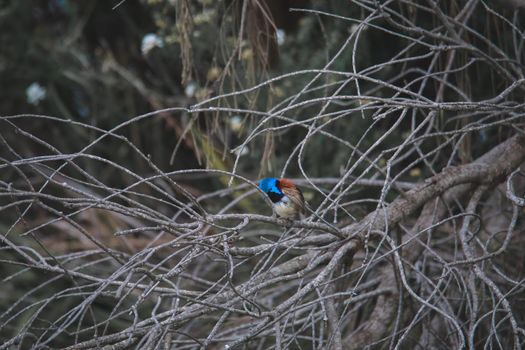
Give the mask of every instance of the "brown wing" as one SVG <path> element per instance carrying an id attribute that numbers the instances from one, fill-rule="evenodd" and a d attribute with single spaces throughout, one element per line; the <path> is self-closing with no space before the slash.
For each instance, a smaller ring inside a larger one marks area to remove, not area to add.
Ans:
<path id="1" fill-rule="evenodd" d="M 295 186 L 292 182 L 286 179 L 281 179 L 279 182 L 280 189 L 292 202 L 299 212 L 304 214 L 305 210 L 305 206 L 304 197 L 300 189 Z"/>

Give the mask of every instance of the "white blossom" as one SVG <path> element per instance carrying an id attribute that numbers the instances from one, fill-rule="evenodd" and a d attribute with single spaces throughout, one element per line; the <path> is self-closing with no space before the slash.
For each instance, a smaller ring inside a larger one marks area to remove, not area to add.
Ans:
<path id="1" fill-rule="evenodd" d="M 27 102 L 34 105 L 38 105 L 46 96 L 46 89 L 37 82 L 33 82 L 26 90 L 26 96 Z"/>
<path id="2" fill-rule="evenodd" d="M 242 120 L 241 116 L 235 115 L 230 118 L 229 123 L 231 130 L 235 132 L 239 132 L 242 127 Z"/>
<path id="3" fill-rule="evenodd" d="M 277 29 L 276 34 L 277 40 L 277 44 L 280 46 L 284 44 L 285 38 L 285 31 L 281 29 Z"/>
<path id="4" fill-rule="evenodd" d="M 147 55 L 153 48 L 158 47 L 163 47 L 163 42 L 161 38 L 157 35 L 153 33 L 149 33 L 144 36 L 142 40 L 141 47 L 141 51 L 143 55 Z"/>
<path id="5" fill-rule="evenodd" d="M 233 152 L 235 155 L 240 157 L 245 155 L 249 154 L 250 151 L 248 145 L 247 147 L 246 145 L 239 148 L 234 149 Z"/>
<path id="6" fill-rule="evenodd" d="M 197 85 L 194 81 L 190 81 L 186 86 L 184 92 L 186 96 L 186 97 L 190 98 L 194 96 L 197 89 Z"/>

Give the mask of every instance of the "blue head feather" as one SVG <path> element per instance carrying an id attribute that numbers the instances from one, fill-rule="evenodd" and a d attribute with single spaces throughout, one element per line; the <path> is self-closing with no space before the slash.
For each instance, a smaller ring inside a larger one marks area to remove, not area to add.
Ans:
<path id="1" fill-rule="evenodd" d="M 275 178 L 262 178 L 259 183 L 259 187 L 263 192 L 268 193 L 273 192 L 279 194 L 283 194 L 280 190 L 277 185 L 278 180 Z"/>
<path id="2" fill-rule="evenodd" d="M 278 184 L 278 180 L 275 178 L 264 178 L 260 180 L 259 184 L 259 188 L 267 194 L 272 202 L 275 203 L 279 202 L 284 196 L 283 192 L 279 189 Z"/>

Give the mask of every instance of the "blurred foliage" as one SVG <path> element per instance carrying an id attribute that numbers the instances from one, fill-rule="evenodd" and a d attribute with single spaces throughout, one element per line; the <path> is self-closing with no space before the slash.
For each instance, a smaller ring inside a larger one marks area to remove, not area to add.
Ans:
<path id="1" fill-rule="evenodd" d="M 385 19 L 374 22 L 384 30 L 359 25 L 362 9 L 341 1 L 267 1 L 257 8 L 257 2 L 196 0 L 174 1 L 80 1 L 62 0 L 28 1 L 2 0 L 0 15 L 0 83 L 2 87 L 1 116 L 32 112 L 80 122 L 105 130 L 145 113 L 171 107 L 189 107 L 207 98 L 248 88 L 267 79 L 299 70 L 319 69 L 327 65 L 352 33 L 359 35 L 358 48 L 353 38 L 330 64 L 329 69 L 342 72 L 363 71 L 403 51 L 409 42 L 387 32 L 394 29 Z M 160 118 L 146 119 L 118 130 L 163 170 L 198 168 L 231 169 L 236 156 L 234 151 L 262 119 L 248 112 L 214 111 L 190 114 L 180 109 L 159 113 Z M 303 121 L 316 115 L 325 107 L 325 117 L 319 123 L 330 123 L 325 129 L 340 138 L 367 149 L 396 121 L 392 118 L 371 120 L 368 112 L 350 111 L 360 106 L 354 102 L 328 104 L 306 104 L 288 111 L 284 117 Z M 252 180 L 267 174 L 279 175 L 297 145 L 308 132 L 302 125 L 263 134 L 244 151 L 237 169 Z M 315 73 L 290 76 L 248 93 L 218 99 L 208 105 L 239 110 L 268 111 L 291 103 L 290 99 L 310 83 Z M 311 139 L 305 146 L 305 165 L 310 177 L 336 177 L 356 158 L 348 159 L 347 149 L 338 142 L 320 137 Z M 19 124 L 28 132 L 54 144 L 63 154 L 75 152 L 96 138 L 95 130 L 33 119 Z M 507 85 L 505 79 L 493 73 L 483 74 L 487 62 L 469 61 L 467 68 L 452 77 L 474 101 L 493 95 Z M 131 152 L 127 144 L 108 138 L 93 146 L 94 152 L 140 174 L 149 174 L 147 162 Z M 347 78 L 334 74 L 325 74 L 294 102 L 338 94 L 357 95 L 356 84 L 340 84 Z M 481 13 L 474 17 L 473 27 L 498 44 L 501 50 L 512 50 L 512 36 L 498 18 Z M 499 141 L 500 128 L 470 134 L 454 162 L 464 162 L 490 148 Z M 371 77 L 398 84 L 428 64 L 429 58 L 422 57 L 409 68 L 406 64 L 385 66 L 370 73 Z M 385 139 L 385 147 L 399 144 L 413 127 L 425 117 L 422 113 L 416 113 Z M 398 10 L 423 28 L 432 28 L 432 16 L 409 5 L 400 5 Z M 437 131 L 458 129 L 462 120 L 442 111 Z M 101 169 L 100 180 L 109 184 L 130 184 L 132 180 Z M 190 186 L 193 193 L 224 187 L 226 178 Z M 39 154 L 39 145 L 31 141 L 19 145 L 21 155 Z M 354 117 L 331 123 L 330 114 L 347 108 Z M 426 177 L 432 173 L 422 167 L 401 176 L 407 179 Z M 382 97 L 382 90 L 374 91 L 374 83 L 360 81 L 360 92 L 371 89 L 373 96 Z M 286 176 L 302 177 L 293 158 L 286 169 Z M 432 98 L 435 94 L 436 82 L 425 85 L 423 94 Z M 31 87 L 46 92 L 35 101 L 27 95 Z M 434 147 L 436 140 L 426 140 L 419 145 L 423 151 Z M 453 89 L 446 89 L 444 100 L 458 100 Z M 4 137 L 13 138 L 12 128 L 3 123 Z M 397 166 L 401 169 L 418 157 L 415 153 Z M 451 160 L 443 157 L 436 162 L 446 166 Z M 318 11 L 313 13 L 292 9 L 301 7 Z M 454 1 L 449 4 L 451 12 L 458 11 Z M 446 65 L 446 55 L 436 65 Z M 479 38 L 472 34 L 473 43 L 478 44 Z M 419 85 L 406 87 L 417 92 Z M 336 18 L 327 14 L 336 14 L 347 19 Z M 279 126 L 275 118 L 269 126 Z M 363 171 L 367 166 L 364 162 L 358 170 Z M 382 155 L 370 154 L 371 159 Z M 371 101 L 361 100 L 363 106 Z M 486 47 L 488 55 L 493 48 Z"/>
<path id="2" fill-rule="evenodd" d="M 108 129 L 134 116 L 167 107 L 187 107 L 210 96 L 241 90 L 265 79 L 301 69 L 318 69 L 328 63 L 351 32 L 360 31 L 358 55 L 352 58 L 353 40 L 330 65 L 331 70 L 349 72 L 369 67 L 402 50 L 407 43 L 382 31 L 359 27 L 358 23 L 292 10 L 291 7 L 308 6 L 315 10 L 353 18 L 361 17 L 359 8 L 350 6 L 346 2 L 268 1 L 267 9 L 276 23 L 251 24 L 241 29 L 243 3 L 238 1 L 126 1 L 114 9 L 117 1 L 15 1 L 3 0 L 0 25 L 2 50 L 0 54 L 0 85 L 4 87 L 0 113 L 7 115 L 23 112 L 60 116 Z M 214 166 L 226 169 L 236 156 L 231 152 L 260 119 L 246 114 L 216 112 L 202 113 L 193 118 L 184 112 L 169 111 L 161 118 L 134 125 L 126 130 L 127 136 L 164 169 Z M 261 174 L 278 173 L 298 141 L 307 133 L 299 126 L 268 136 L 276 140 L 260 140 L 249 149 L 240 165 L 243 172 L 254 178 Z M 314 75 L 304 74 L 280 80 L 254 92 L 217 100 L 217 106 L 244 109 L 269 110 L 301 90 Z M 343 154 L 338 143 L 329 142 L 322 146 L 309 142 L 307 164 L 316 165 L 328 154 L 335 155 L 334 161 L 321 167 L 310 166 L 311 176 L 338 175 Z M 462 76 L 473 100 L 491 95 L 502 86 L 497 76 L 480 74 L 484 64 L 472 64 L 470 71 L 482 81 L 471 85 L 469 75 Z M 44 123 L 29 126 L 34 133 L 45 129 L 43 136 L 58 140 L 64 152 L 76 150 L 78 137 L 89 139 L 94 136 L 86 131 L 71 137 L 56 124 L 49 130 Z M 361 118 L 350 118 L 347 123 L 331 124 L 336 135 L 354 144 L 371 124 Z M 300 99 L 330 96 L 339 86 L 340 76 L 325 74 L 315 90 L 302 95 Z M 104 144 L 96 146 L 112 150 L 111 157 L 124 166 L 137 166 L 124 148 Z M 27 89 L 34 82 L 46 89 L 46 96 L 38 103 L 28 104 Z M 292 111 L 288 118 L 305 119 L 319 112 L 320 105 L 306 105 Z M 371 145 L 393 121 L 380 121 L 363 142 Z M 505 33 L 485 26 L 486 19 L 479 15 L 479 30 L 505 43 Z M 373 73 L 373 77 L 387 81 L 400 74 L 402 67 L 397 71 L 391 66 Z M 157 38 L 147 52 L 140 49 L 148 33 Z M 260 16 L 259 9 L 248 9 L 245 22 Z M 339 94 L 356 94 L 356 85 L 347 85 Z M 418 16 L 407 6 L 406 13 L 424 24 L 425 14 Z M 324 113 L 336 112 L 342 106 L 331 103 Z M 258 35 L 267 36 L 267 46 L 251 38 Z M 293 161 L 287 175 L 300 175 Z M 203 133 L 208 135 L 209 148 L 197 136 Z M 282 43 L 277 43 L 276 27 L 284 34 Z M 233 127 L 232 118 L 241 118 L 242 127 Z M 398 144 L 401 134 L 391 135 L 391 144 Z M 372 84 L 361 83 L 360 90 L 367 90 Z M 447 91 L 447 100 L 454 100 L 453 91 Z M 179 142 L 175 159 L 170 156 Z M 427 86 L 427 95 L 432 96 L 432 86 Z M 378 23 L 391 30 L 389 23 Z M 455 129 L 450 122 L 444 129 Z M 186 12 L 178 7 L 186 4 Z"/>
<path id="3" fill-rule="evenodd" d="M 44 114 L 77 120 L 104 129 L 108 129 L 132 117 L 157 109 L 176 106 L 189 106 L 205 97 L 244 89 L 257 81 L 299 68 L 310 69 L 322 67 L 339 46 L 349 30 L 347 22 L 289 12 L 287 8 L 276 8 L 282 12 L 273 15 L 283 23 L 275 23 L 286 28 L 284 42 L 267 62 L 253 53 L 262 50 L 251 46 L 248 39 L 238 42 L 241 4 L 235 2 L 191 1 L 191 27 L 184 40 L 176 23 L 176 2 L 146 1 L 125 2 L 112 11 L 115 2 L 101 1 L 79 2 L 63 0 L 37 2 L 4 0 L 0 29 L 5 33 L 15 33 L 0 36 L 2 47 L 7 48 L 0 53 L 0 85 L 10 88 L 4 91 L 0 111 L 4 116 L 22 112 Z M 247 115 L 241 116 L 244 127 L 232 131 L 229 120 L 236 115 L 200 114 L 195 122 L 185 113 L 169 112 L 161 119 L 126 129 L 134 143 L 140 145 L 164 170 L 172 167 L 167 163 L 179 137 L 190 127 L 189 136 L 194 135 L 196 128 L 203 129 L 222 157 L 232 158 L 231 150 L 257 120 Z M 236 108 L 268 109 L 300 90 L 310 75 L 278 81 L 267 88 L 244 96 L 219 100 L 220 105 Z M 190 141 L 182 142 L 175 168 L 209 165 L 208 160 L 213 157 L 203 145 Z M 272 171 L 278 171 L 289 148 L 305 134 L 303 129 L 294 129 L 277 135 L 272 152 Z M 90 138 L 90 133 L 69 136 L 55 124 L 50 131 L 43 124 L 30 126 L 34 132 L 45 129 L 44 136 L 60 141 L 63 153 L 76 149 L 77 137 Z M 26 89 L 35 82 L 46 88 L 46 96 L 37 104 L 28 103 Z M 356 11 L 342 3 L 313 4 L 320 10 L 354 16 Z M 244 170 L 252 169 L 252 176 L 258 176 L 251 161 L 260 160 L 265 143 L 249 150 L 250 161 L 241 163 Z M 144 54 L 141 50 L 142 39 L 149 33 L 156 35 L 161 44 Z M 356 120 L 357 125 L 351 125 L 340 133 L 356 141 L 366 123 Z M 351 69 L 351 61 L 346 53 L 330 68 L 343 71 Z M 112 157 L 119 156 L 119 164 L 126 165 L 133 161 L 124 152 L 113 152 Z M 184 67 L 183 50 L 191 50 L 191 67 Z M 316 112 L 314 107 L 297 111 L 302 119 Z M 182 83 L 183 72 L 189 69 L 190 82 Z M 356 62 L 358 66 L 370 58 L 361 54 Z M 306 96 L 323 96 L 327 88 Z M 275 41 L 275 33 L 269 33 L 269 41 Z M 310 158 L 314 162 L 318 157 L 314 151 Z M 116 150 L 112 145 L 100 145 L 105 148 Z M 269 169 L 262 163 L 263 173 Z M 325 173 L 336 169 L 323 169 Z"/>
<path id="4" fill-rule="evenodd" d="M 64 154 L 77 152 L 101 135 L 96 128 L 107 130 L 143 114 L 172 107 L 189 107 L 210 97 L 243 90 L 268 79 L 300 70 L 317 70 L 328 65 L 333 72 L 366 72 L 372 78 L 400 85 L 429 64 L 429 57 L 420 57 L 409 66 L 405 64 L 374 67 L 396 55 L 415 55 L 418 51 L 402 54 L 410 42 L 391 34 L 397 29 L 380 17 L 375 27 L 359 25 L 363 9 L 338 1 L 273 1 L 259 2 L 194 0 L 174 1 L 79 1 L 63 0 L 29 1 L 2 0 L 0 15 L 0 84 L 3 88 L 0 115 L 12 115 L 22 113 L 41 114 L 91 125 L 93 129 L 41 119 L 20 119 L 18 127 L 52 145 Z M 358 95 L 357 85 L 344 83 L 346 76 L 326 73 L 316 80 L 314 71 L 306 74 L 294 74 L 250 92 L 217 99 L 207 104 L 221 110 L 195 113 L 174 109 L 158 112 L 158 118 L 146 118 L 117 130 L 151 160 L 145 159 L 121 140 L 106 138 L 91 147 L 92 152 L 144 176 L 151 175 L 149 160 L 163 171 L 196 168 L 231 170 L 242 142 L 263 118 L 249 111 L 273 111 L 291 104 L 332 95 Z M 350 100 L 331 103 L 306 103 L 289 110 L 282 117 L 298 120 L 312 118 L 322 111 L 324 117 L 315 122 L 333 135 L 363 149 L 370 147 L 396 122 L 395 118 L 384 118 L 359 109 L 372 101 Z M 298 167 L 298 146 L 309 130 L 298 124 L 271 132 L 267 131 L 242 150 L 237 171 L 252 180 L 264 175 L 280 176 L 282 169 L 288 177 L 303 177 Z M 309 177 L 338 177 L 358 159 L 359 153 L 348 155 L 348 148 L 331 138 L 313 137 L 304 144 L 303 163 Z M 488 63 L 472 59 L 463 70 L 451 77 L 475 101 L 492 95 L 508 84 L 504 77 L 483 73 Z M 444 165 L 469 161 L 504 139 L 508 129 L 494 128 L 468 134 L 459 150 L 437 154 L 433 164 Z M 472 26 L 504 50 L 512 51 L 512 37 L 500 19 L 478 11 Z M 134 183 L 134 179 L 101 164 L 87 161 L 83 165 L 99 174 L 99 180 L 109 185 L 123 188 Z M 403 170 L 400 179 L 421 179 L 433 174 L 421 163 L 411 164 L 420 156 L 415 152 L 395 166 L 394 173 Z M 425 118 L 424 113 L 415 112 L 383 141 L 384 149 L 400 144 L 412 129 Z M 213 177 L 208 181 L 184 180 L 185 189 L 197 195 L 222 188 L 228 183 L 229 177 Z M 397 10 L 425 29 L 433 27 L 432 16 L 407 4 L 399 4 Z M 451 113 L 441 111 L 434 131 L 456 130 L 464 122 Z M 41 154 L 42 145 L 32 139 L 16 144 L 18 154 L 27 156 Z M 378 97 L 389 97 L 371 81 L 361 80 L 358 89 Z M 19 136 L 12 125 L 3 122 L 1 132 L 9 144 Z M 423 153 L 446 139 L 427 138 L 418 145 Z M 425 85 L 422 94 L 431 98 L 436 95 L 437 81 Z M 375 151 L 368 156 L 384 166 L 387 153 Z M 445 89 L 443 100 L 459 100 L 454 89 Z M 346 109 L 351 118 L 332 119 L 332 114 Z M 252 203 L 242 200 L 239 205 L 245 212 L 253 211 Z M 273 118 L 266 127 L 279 126 L 278 118 Z M 369 166 L 363 161 L 355 172 L 360 173 Z M 370 190 L 357 191 L 354 196 L 371 195 Z M 444 55 L 436 64 L 444 67 L 448 56 Z M 415 84 L 405 88 L 418 93 L 420 87 Z M 471 34 L 474 45 L 481 39 Z M 215 204 L 218 211 L 227 202 Z M 452 3 L 447 11 L 458 11 Z M 36 96 L 28 96 L 32 87 Z M 321 198 L 312 198 L 314 206 Z M 495 49 L 488 45 L 487 54 Z M 296 97 L 307 86 L 307 91 Z"/>

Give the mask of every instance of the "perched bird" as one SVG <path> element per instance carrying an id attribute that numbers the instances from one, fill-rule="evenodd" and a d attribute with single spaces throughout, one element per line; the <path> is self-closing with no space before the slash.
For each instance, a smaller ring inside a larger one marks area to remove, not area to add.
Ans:
<path id="1" fill-rule="evenodd" d="M 288 219 L 299 219 L 305 212 L 305 203 L 303 195 L 301 191 L 292 181 L 282 178 L 283 179 L 269 178 L 263 178 L 259 183 L 259 188 L 266 193 L 272 202 L 275 213 L 280 217 Z"/>

